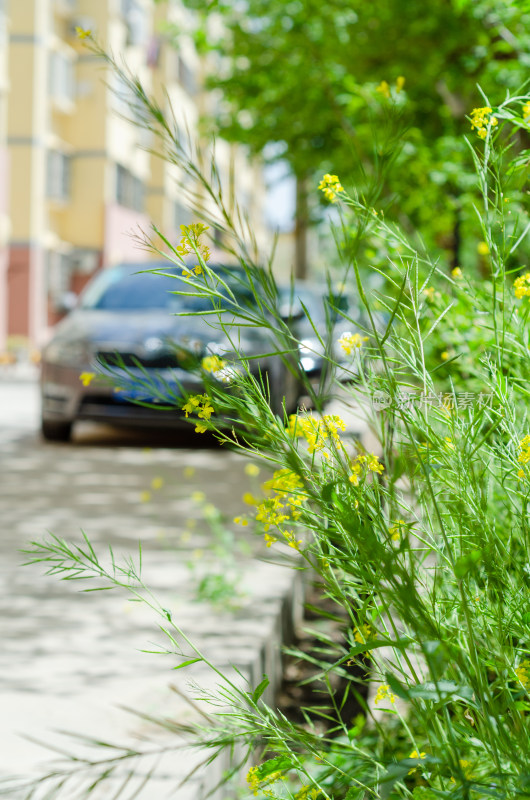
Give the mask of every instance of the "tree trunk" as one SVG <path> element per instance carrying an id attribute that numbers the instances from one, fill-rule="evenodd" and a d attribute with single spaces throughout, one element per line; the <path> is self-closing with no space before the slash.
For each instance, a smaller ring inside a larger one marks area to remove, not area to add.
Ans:
<path id="1" fill-rule="evenodd" d="M 296 176 L 296 204 L 295 227 L 295 277 L 298 279 L 305 279 L 308 273 L 307 254 L 308 205 L 307 198 L 307 177 Z"/>

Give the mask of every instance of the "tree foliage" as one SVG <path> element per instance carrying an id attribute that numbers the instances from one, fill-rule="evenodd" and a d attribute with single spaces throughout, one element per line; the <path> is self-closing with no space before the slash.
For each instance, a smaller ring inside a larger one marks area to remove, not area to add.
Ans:
<path id="1" fill-rule="evenodd" d="M 261 153 L 269 142 L 280 143 L 273 152 L 286 160 L 295 176 L 315 178 L 324 171 L 339 172 L 341 180 L 362 193 L 368 204 L 378 203 L 411 229 L 421 227 L 426 237 L 452 253 L 453 266 L 459 259 L 462 228 L 471 216 L 466 209 L 467 195 L 476 191 L 471 156 L 461 134 L 472 134 L 466 117 L 474 106 L 486 105 L 478 85 L 493 105 L 524 83 L 530 59 L 530 3 L 526 0 L 380 0 L 376 4 L 358 0 L 329 0 L 325 4 L 312 0 L 214 0 L 206 5 L 200 0 L 184 0 L 184 4 L 197 12 L 196 44 L 204 50 L 217 54 L 217 67 L 209 85 L 222 91 L 223 100 L 214 119 L 218 132 L 227 139 L 247 144 L 253 153 Z"/>

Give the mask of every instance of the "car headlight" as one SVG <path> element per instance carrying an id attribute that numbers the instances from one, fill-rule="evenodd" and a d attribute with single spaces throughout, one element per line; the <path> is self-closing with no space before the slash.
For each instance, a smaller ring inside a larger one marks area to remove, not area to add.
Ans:
<path id="1" fill-rule="evenodd" d="M 76 366 L 81 367 L 88 361 L 88 350 L 85 343 L 81 340 L 73 341 L 65 339 L 57 339 L 48 344 L 43 353 L 43 361 L 48 363 L 67 366 Z"/>

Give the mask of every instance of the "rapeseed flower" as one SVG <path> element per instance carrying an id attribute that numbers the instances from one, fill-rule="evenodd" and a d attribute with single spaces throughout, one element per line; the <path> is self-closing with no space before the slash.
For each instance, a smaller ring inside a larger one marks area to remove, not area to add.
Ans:
<path id="1" fill-rule="evenodd" d="M 528 272 L 523 275 L 518 277 L 514 282 L 515 293 L 515 297 L 518 299 L 527 296 L 530 298 L 530 272 Z"/>
<path id="2" fill-rule="evenodd" d="M 319 184 L 318 189 L 322 191 L 324 195 L 329 202 L 334 203 L 337 201 L 337 194 L 345 191 L 344 190 L 337 175 L 325 174 Z"/>
<path id="3" fill-rule="evenodd" d="M 374 701 L 375 705 L 384 700 L 389 700 L 389 702 L 393 704 L 395 701 L 395 695 L 391 692 L 389 684 L 381 684 L 378 688 Z"/>
<path id="4" fill-rule="evenodd" d="M 491 116 L 492 112 L 491 107 L 487 106 L 473 109 L 470 115 L 471 127 L 476 130 L 480 138 L 485 139 L 487 135 L 488 127 L 490 126 L 495 127 L 498 123 L 496 116 Z"/>
<path id="5" fill-rule="evenodd" d="M 182 236 L 179 244 L 176 248 L 176 252 L 183 258 L 187 255 L 198 254 L 207 262 L 211 255 L 209 247 L 204 244 L 201 240 L 202 235 L 208 230 L 208 226 L 201 223 L 193 223 L 189 225 L 181 225 L 180 228 Z M 203 268 L 194 266 L 193 271 L 197 274 L 201 274 Z M 182 273 L 186 277 L 192 274 L 185 268 Z"/>
<path id="6" fill-rule="evenodd" d="M 83 386 L 88 387 L 95 378 L 96 374 L 92 372 L 82 372 L 79 376 L 80 381 L 82 382 Z"/>
<path id="7" fill-rule="evenodd" d="M 202 359 L 201 365 L 204 370 L 208 372 L 214 373 L 218 372 L 222 370 L 226 367 L 226 361 L 222 359 L 216 355 L 210 355 L 212 356 L 207 356 Z"/>
<path id="8" fill-rule="evenodd" d="M 367 336 L 363 337 L 357 333 L 353 334 L 349 331 L 342 334 L 338 341 L 339 345 L 346 354 L 350 355 L 355 349 L 359 349 L 363 346 L 363 342 L 369 340 Z"/>

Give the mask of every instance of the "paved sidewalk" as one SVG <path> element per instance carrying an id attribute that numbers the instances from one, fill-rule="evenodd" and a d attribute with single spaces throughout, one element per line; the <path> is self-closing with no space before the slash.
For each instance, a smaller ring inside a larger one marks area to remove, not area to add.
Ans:
<path id="1" fill-rule="evenodd" d="M 20 549 L 49 531 L 69 541 L 81 542 L 81 528 L 86 532 L 99 555 L 105 556 L 110 544 L 117 559 L 138 553 L 138 539 L 142 541 L 144 579 L 180 627 L 223 673 L 233 676 L 232 664 L 255 686 L 266 672 L 273 681 L 266 698 L 270 701 L 281 678 L 281 645 L 289 636 L 302 610 L 302 574 L 278 563 L 265 563 L 273 554 L 245 528 L 238 528 L 236 543 L 228 546 L 241 596 L 236 609 L 219 611 L 196 597 L 197 575 L 214 572 L 223 553 L 218 537 L 207 521 L 209 502 L 229 520 L 244 509 L 242 493 L 254 489 L 241 456 L 218 447 L 143 447 L 138 436 L 96 437 L 83 429 L 72 445 L 44 444 L 35 432 L 36 397 L 32 383 L 17 390 L 6 381 L 0 388 L 0 515 L 3 533 L 0 542 L 0 626 L 5 634 L 0 656 L 0 697 L 0 774 L 38 775 L 48 752 L 24 736 L 77 752 L 84 751 L 79 742 L 56 731 L 68 731 L 133 747 L 148 740 L 171 747 L 156 769 L 158 777 L 137 794 L 138 800 L 160 800 L 169 795 L 181 800 L 204 800 L 228 765 L 225 759 L 205 768 L 199 766 L 193 778 L 173 795 L 169 793 L 206 754 L 187 750 L 174 734 L 167 735 L 144 717 L 160 715 L 183 724 L 199 718 L 191 702 L 196 693 L 189 685 L 190 676 L 204 687 L 211 687 L 213 676 L 199 664 L 174 672 L 180 660 L 174 655 L 156 655 L 142 651 L 166 649 L 169 643 L 159 627 L 161 620 L 144 605 L 129 602 L 126 593 L 120 591 L 80 593 L 81 584 L 44 576 L 41 564 L 23 568 Z M 232 789 L 219 789 L 212 800 L 235 797 Z M 93 794 L 94 800 L 109 800 L 107 788 Z M 350 411 L 349 432 L 361 427 Z M 124 707 L 145 714 L 143 718 L 124 711 Z M 10 793 L 11 800 L 24 796 Z"/>

